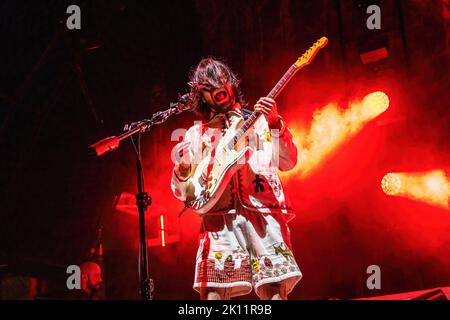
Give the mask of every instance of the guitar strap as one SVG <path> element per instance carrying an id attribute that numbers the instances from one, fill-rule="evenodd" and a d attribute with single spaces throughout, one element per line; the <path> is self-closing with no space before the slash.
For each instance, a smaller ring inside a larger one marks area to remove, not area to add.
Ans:
<path id="1" fill-rule="evenodd" d="M 206 179 L 205 190 L 207 190 L 209 186 L 209 176 L 210 176 L 214 161 L 215 153 L 215 149 L 214 147 L 211 153 L 211 163 L 208 164 L 207 171 Z M 245 121 L 252 113 L 253 112 L 247 109 L 241 109 L 241 114 Z M 178 218 L 181 218 L 182 214 L 188 209 L 192 207 L 191 206 L 188 201 L 185 201 L 185 205 L 178 215 Z M 207 129 L 207 125 L 206 127 L 204 120 L 201 123 L 201 136 L 199 137 L 203 137 Z"/>
<path id="2" fill-rule="evenodd" d="M 214 147 L 211 152 L 211 156 L 210 161 L 208 164 L 207 171 L 205 179 L 206 179 L 205 188 L 205 192 L 208 190 L 209 186 L 210 174 L 213 166 L 215 154 L 216 149 Z M 202 123 L 201 134 L 201 138 L 204 135 L 207 129 L 207 128 L 203 121 Z M 211 141 L 211 145 L 213 142 L 214 141 Z"/>
<path id="3" fill-rule="evenodd" d="M 209 186 L 210 176 L 214 162 L 216 148 L 213 148 L 211 152 L 211 158 L 207 168 L 206 178 L 205 191 L 208 190 Z M 245 121 L 253 112 L 247 109 L 241 109 L 242 113 L 241 113 Z M 207 128 L 204 123 L 205 122 L 202 122 L 201 135 L 202 136 L 204 135 L 207 129 Z M 211 145 L 213 142 L 215 141 L 211 141 Z"/>

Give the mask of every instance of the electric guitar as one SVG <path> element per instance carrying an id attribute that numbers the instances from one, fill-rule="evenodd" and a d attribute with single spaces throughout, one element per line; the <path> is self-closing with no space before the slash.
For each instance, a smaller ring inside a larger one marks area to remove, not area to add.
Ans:
<path id="1" fill-rule="evenodd" d="M 251 157 L 253 150 L 250 146 L 246 146 L 243 140 L 253 124 L 255 123 L 262 114 L 258 112 L 253 112 L 247 119 L 230 126 L 215 148 L 214 157 L 211 154 L 202 159 L 195 168 L 193 174 L 189 180 L 191 186 L 192 194 L 187 197 L 186 205 L 200 215 L 207 213 L 217 203 L 233 175 L 245 164 L 245 160 Z M 292 78 L 296 72 L 310 63 L 321 48 L 325 47 L 328 42 L 327 37 L 322 37 L 307 50 L 286 72 L 267 96 L 273 99 L 275 99 L 281 91 Z"/>

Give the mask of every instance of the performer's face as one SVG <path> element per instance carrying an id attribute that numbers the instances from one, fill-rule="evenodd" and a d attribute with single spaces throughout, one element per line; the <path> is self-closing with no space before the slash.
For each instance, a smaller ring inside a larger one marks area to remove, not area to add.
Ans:
<path id="1" fill-rule="evenodd" d="M 199 89 L 203 100 L 214 112 L 219 113 L 225 112 L 230 110 L 234 104 L 235 100 L 233 89 L 231 84 L 225 83 L 222 87 L 218 88 L 210 85 L 203 84 L 199 85 Z"/>

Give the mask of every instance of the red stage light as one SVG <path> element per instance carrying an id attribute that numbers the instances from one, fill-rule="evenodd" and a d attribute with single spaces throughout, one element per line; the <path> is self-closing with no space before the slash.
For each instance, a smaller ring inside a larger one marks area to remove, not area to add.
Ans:
<path id="1" fill-rule="evenodd" d="M 148 226 L 147 243 L 149 247 L 161 246 L 164 247 L 168 244 L 179 242 L 180 238 L 180 227 L 177 216 L 175 214 L 171 215 L 166 214 L 165 210 L 151 206 L 147 212 Z M 120 212 L 137 218 L 138 214 L 135 196 L 124 191 L 119 197 L 117 197 L 113 205 L 113 208 Z M 159 228 L 157 227 L 158 223 L 159 218 Z"/>
<path id="2" fill-rule="evenodd" d="M 384 193 L 391 196 L 399 196 L 425 202 L 449 209 L 450 186 L 450 182 L 447 178 L 445 172 L 442 170 L 434 170 L 434 171 L 418 173 L 389 173 L 384 176 L 381 183 L 381 186 Z"/>
<path id="3" fill-rule="evenodd" d="M 376 49 L 371 51 L 362 53 L 360 54 L 360 58 L 363 64 L 367 64 L 371 63 L 385 59 L 387 59 L 389 56 L 387 49 L 383 47 L 383 48 Z"/>
<path id="4" fill-rule="evenodd" d="M 313 115 L 313 120 L 309 131 L 303 128 L 296 127 L 295 123 L 290 125 L 295 141 L 299 149 L 299 155 L 297 167 L 288 172 L 282 172 L 281 175 L 285 177 L 292 177 L 300 175 L 304 177 L 312 173 L 325 158 L 345 142 L 361 130 L 365 124 L 374 119 L 387 110 L 389 106 L 389 99 L 387 95 L 381 91 L 377 91 L 367 95 L 360 101 L 351 102 L 346 110 L 342 110 L 337 104 L 332 103 L 317 111 Z"/>

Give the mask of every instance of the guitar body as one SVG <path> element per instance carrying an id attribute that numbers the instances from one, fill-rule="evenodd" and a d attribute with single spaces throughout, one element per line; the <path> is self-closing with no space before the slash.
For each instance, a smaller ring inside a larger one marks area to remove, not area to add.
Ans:
<path id="1" fill-rule="evenodd" d="M 224 135 L 217 144 L 213 152 L 200 161 L 200 163 L 193 169 L 194 173 L 190 179 L 191 195 L 187 197 L 187 205 L 197 213 L 201 215 L 205 214 L 211 210 L 217 202 L 230 182 L 233 175 L 246 163 L 253 153 L 253 149 L 246 144 L 246 136 L 250 128 L 261 115 L 254 111 L 245 121 L 237 121 L 229 127 Z M 328 42 L 327 37 L 322 37 L 299 58 L 287 71 L 267 96 L 273 99 L 277 96 L 297 71 L 311 62 L 319 50 L 325 46 Z"/>
<path id="2" fill-rule="evenodd" d="M 244 140 L 233 145 L 233 148 L 228 148 L 237 131 L 242 123 L 242 121 L 236 123 L 228 128 L 224 136 L 220 140 L 215 148 L 215 152 L 214 157 L 210 154 L 200 161 L 196 168 L 194 173 L 190 180 L 193 190 L 193 199 L 189 203 L 190 207 L 197 213 L 202 215 L 211 210 L 220 198 L 228 184 L 229 184 L 233 175 L 246 163 L 253 153 L 253 149 L 247 145 Z"/>

